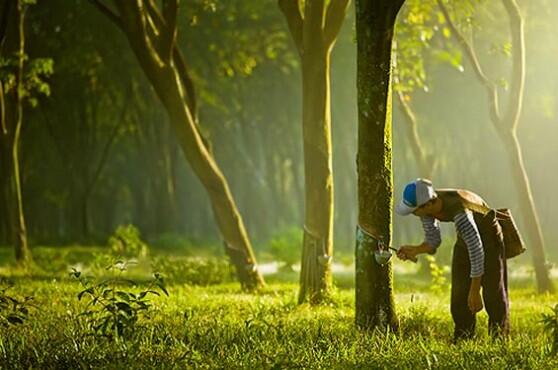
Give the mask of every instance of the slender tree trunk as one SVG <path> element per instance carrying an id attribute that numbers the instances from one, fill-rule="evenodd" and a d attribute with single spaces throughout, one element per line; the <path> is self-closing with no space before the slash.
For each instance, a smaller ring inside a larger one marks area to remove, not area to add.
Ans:
<path id="1" fill-rule="evenodd" d="M 517 188 L 520 205 L 520 210 L 524 218 L 531 249 L 539 292 L 554 292 L 554 287 L 549 275 L 549 271 L 546 261 L 544 239 L 530 186 L 530 182 L 523 162 L 520 144 L 516 133 L 519 125 L 525 88 L 526 59 L 525 38 L 525 27 L 521 12 L 516 0 L 501 0 L 509 19 L 512 48 L 512 67 L 507 108 L 504 112 L 500 109 L 498 85 L 490 80 L 484 72 L 475 50 L 452 20 L 450 15 L 442 0 L 437 0 L 438 4 L 447 23 L 465 55 L 469 60 L 479 83 L 486 89 L 491 121 L 504 144 L 508 153 L 512 171 L 516 177 L 518 184 Z"/>
<path id="2" fill-rule="evenodd" d="M 393 193 L 392 165 L 391 84 L 391 59 L 395 20 L 398 12 L 404 1 L 384 0 L 357 0 L 356 5 L 358 114 L 358 149 L 357 160 L 359 213 L 356 243 L 356 324 L 361 328 L 367 329 L 388 327 L 396 331 L 398 327 L 398 321 L 395 310 L 393 287 L 393 275 L 391 261 L 383 266 L 378 264 L 374 258 L 374 252 L 382 248 L 381 240 L 386 247 L 391 245 Z"/>
<path id="3" fill-rule="evenodd" d="M 199 132 L 192 105 L 188 103 L 194 98 L 193 93 L 185 83 L 186 75 L 184 61 L 176 56 L 176 22 L 178 1 L 165 2 L 163 11 L 164 19 L 152 8 L 155 4 L 139 1 L 133 2 L 114 2 L 119 14 L 113 13 L 99 2 L 95 2 L 100 10 L 104 12 L 123 30 L 146 76 L 165 107 L 183 152 L 188 162 L 208 193 L 216 221 L 224 239 L 225 249 L 236 269 L 241 285 L 247 289 L 254 289 L 264 285 L 263 277 L 258 271 L 254 254 L 243 222 L 229 188 L 228 184 Z M 158 28 L 155 33 L 150 27 Z M 151 20 L 153 24 L 147 24 Z"/>
<path id="4" fill-rule="evenodd" d="M 203 143 L 201 137 L 195 128 L 194 123 L 175 86 L 173 95 L 167 93 L 173 89 L 169 86 L 162 94 L 166 95 L 163 101 L 169 113 L 174 127 L 178 134 L 179 141 L 188 161 L 206 189 L 212 204 L 212 208 L 219 228 L 223 234 L 225 241 L 225 251 L 235 266 L 241 284 L 248 289 L 256 288 L 264 284 L 263 278 L 256 268 L 256 261 L 243 222 L 224 176 Z"/>
<path id="5" fill-rule="evenodd" d="M 299 302 L 301 303 L 308 299 L 313 303 L 318 303 L 324 300 L 329 293 L 332 283 L 330 262 L 333 249 L 332 241 L 333 235 L 333 191 L 330 104 L 329 61 L 329 52 L 322 50 L 317 50 L 313 55 L 311 51 L 303 57 L 303 119 L 305 190 L 305 211 L 304 232 L 300 284 Z"/>
<path id="6" fill-rule="evenodd" d="M 285 16 L 289 25 L 290 31 L 302 61 L 303 125 L 305 188 L 305 204 L 304 233 L 300 280 L 299 304 L 307 300 L 313 303 L 320 303 L 326 299 L 332 287 L 331 262 L 333 250 L 333 191 L 330 94 L 330 60 L 331 50 L 343 22 L 349 2 L 344 0 L 333 0 L 326 7 L 325 0 L 307 0 L 304 4 L 304 17 L 300 12 L 298 1 L 280 0 L 279 5 Z"/>
<path id="7" fill-rule="evenodd" d="M 24 53 L 25 40 L 24 37 L 24 5 L 21 0 L 18 0 L 16 7 L 18 30 L 18 67 L 16 75 L 16 79 L 15 106 L 16 112 L 14 133 L 12 145 L 12 150 L 13 178 L 15 189 L 15 203 L 17 212 L 16 217 L 16 225 L 15 256 L 18 263 L 24 265 L 31 261 L 31 254 L 27 242 L 27 236 L 23 205 L 22 187 L 21 183 L 19 162 L 20 142 L 20 138 L 23 121 L 23 96 L 24 88 L 23 83 Z"/>
<path id="8" fill-rule="evenodd" d="M 554 287 L 550 278 L 545 256 L 543 235 L 535 205 L 529 179 L 525 167 L 520 143 L 515 132 L 505 137 L 507 143 L 506 148 L 508 150 L 511 167 L 519 197 L 520 207 L 524 222 L 527 228 L 527 233 L 533 250 L 532 257 L 538 289 L 541 293 L 554 291 Z"/>
<path id="9" fill-rule="evenodd" d="M 503 122 L 507 123 L 512 140 L 511 145 L 506 145 L 510 156 L 511 166 L 517 180 L 518 195 L 528 235 L 531 245 L 534 266 L 539 292 L 554 292 L 554 287 L 550 279 L 548 266 L 546 262 L 544 238 L 532 192 L 529 178 L 524 165 L 520 143 L 517 136 L 517 129 L 519 125 L 525 90 L 526 58 L 525 37 L 525 24 L 516 0 L 501 0 L 509 16 L 512 45 L 512 80 L 510 84 L 510 106 Z M 501 127 L 499 131 L 505 137 L 506 128 Z"/>

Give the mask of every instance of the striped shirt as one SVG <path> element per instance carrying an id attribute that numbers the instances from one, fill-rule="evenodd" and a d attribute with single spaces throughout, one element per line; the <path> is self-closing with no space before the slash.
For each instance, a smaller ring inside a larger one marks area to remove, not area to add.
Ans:
<path id="1" fill-rule="evenodd" d="M 484 252 L 481 237 L 471 211 L 467 210 L 454 216 L 454 221 L 457 231 L 467 246 L 471 268 L 470 274 L 470 278 L 483 276 L 484 270 Z M 441 245 L 441 237 L 439 221 L 431 217 L 421 217 L 421 219 L 425 235 L 425 243 L 436 249 Z"/>

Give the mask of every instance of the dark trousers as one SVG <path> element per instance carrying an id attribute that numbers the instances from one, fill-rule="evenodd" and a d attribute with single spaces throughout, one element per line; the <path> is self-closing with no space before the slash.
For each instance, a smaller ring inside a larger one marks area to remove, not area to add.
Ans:
<path id="1" fill-rule="evenodd" d="M 509 332 L 509 304 L 507 278 L 507 267 L 502 233 L 493 211 L 484 216 L 475 213 L 475 218 L 481 237 L 485 254 L 484 273 L 482 280 L 482 294 L 485 308 L 489 317 L 489 332 L 494 336 L 506 336 Z M 473 337 L 476 320 L 475 315 L 468 308 L 468 297 L 471 279 L 470 274 L 470 262 L 467 247 L 459 235 L 454 248 L 452 264 L 451 312 L 455 325 L 454 340 Z"/>

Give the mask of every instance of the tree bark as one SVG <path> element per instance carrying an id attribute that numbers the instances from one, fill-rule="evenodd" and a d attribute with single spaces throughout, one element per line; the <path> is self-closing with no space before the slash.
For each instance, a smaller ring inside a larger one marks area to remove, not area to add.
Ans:
<path id="1" fill-rule="evenodd" d="M 166 109 L 185 157 L 208 193 L 217 224 L 224 238 L 226 252 L 235 266 L 241 285 L 247 289 L 255 289 L 264 285 L 264 279 L 257 269 L 256 260 L 245 227 L 229 188 L 228 184 L 213 157 L 204 143 L 196 125 L 195 114 L 187 103 L 193 99 L 192 93 L 183 85 L 185 69 L 178 70 L 174 61 L 176 32 L 176 11 L 165 11 L 162 16 L 154 7 L 154 3 L 137 0 L 124 2 L 114 1 L 118 14 L 113 12 L 99 1 L 94 1 L 98 8 L 119 26 L 126 35 L 133 51 L 152 86 Z M 170 1 L 167 5 L 177 7 L 178 1 Z M 155 27 L 157 32 L 152 32 Z"/>
<path id="2" fill-rule="evenodd" d="M 392 44 L 396 17 L 405 0 L 357 0 L 356 6 L 357 62 L 358 124 L 358 152 L 357 156 L 358 192 L 358 207 L 359 211 L 356 244 L 356 325 L 362 329 L 385 328 L 398 329 L 398 321 L 395 309 L 393 287 L 393 275 L 391 261 L 382 266 L 375 261 L 374 252 L 382 247 L 381 241 L 386 247 L 391 245 L 393 194 L 392 161 L 392 123 L 391 80 Z"/>
<path id="3" fill-rule="evenodd" d="M 330 71 L 330 57 L 332 48 L 345 16 L 349 1 L 345 0 L 332 0 L 327 7 L 324 0 L 307 0 L 304 4 L 304 17 L 300 12 L 298 1 L 288 0 L 280 0 L 279 5 L 287 20 L 291 34 L 302 62 L 303 126 L 304 169 L 305 177 L 305 205 L 304 232 L 300 280 L 299 304 L 308 301 L 315 304 L 323 302 L 328 296 L 332 285 L 331 262 L 333 250 L 333 198 L 332 155 L 331 132 Z"/>
<path id="4" fill-rule="evenodd" d="M 308 50 L 303 58 L 303 121 L 305 192 L 305 204 L 304 233 L 300 281 L 299 304 L 309 299 L 311 303 L 320 303 L 326 298 L 330 291 L 332 283 L 331 270 L 331 258 L 333 250 L 333 190 L 330 103 L 329 52 L 322 49 L 314 51 Z"/>

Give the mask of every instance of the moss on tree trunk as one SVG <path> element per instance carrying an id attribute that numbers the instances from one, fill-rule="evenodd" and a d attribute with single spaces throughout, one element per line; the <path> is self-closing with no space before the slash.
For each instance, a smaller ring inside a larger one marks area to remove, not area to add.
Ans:
<path id="1" fill-rule="evenodd" d="M 403 1 L 382 0 L 357 0 L 356 6 L 358 114 L 358 149 L 357 160 L 359 213 L 355 255 L 356 261 L 356 324 L 361 328 L 368 329 L 388 327 L 395 331 L 399 325 L 395 310 L 393 290 L 393 274 L 390 262 L 382 266 L 374 260 L 374 251 L 378 249 L 378 239 L 382 239 L 386 247 L 391 245 L 393 193 L 392 165 L 391 90 L 391 59 L 395 20 Z"/>

